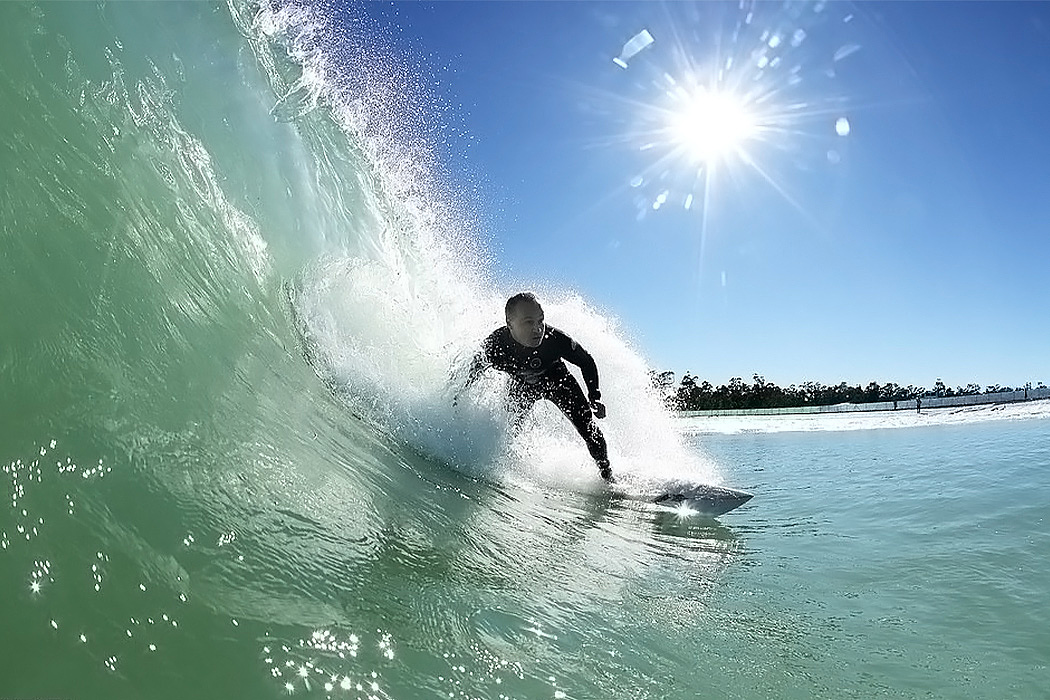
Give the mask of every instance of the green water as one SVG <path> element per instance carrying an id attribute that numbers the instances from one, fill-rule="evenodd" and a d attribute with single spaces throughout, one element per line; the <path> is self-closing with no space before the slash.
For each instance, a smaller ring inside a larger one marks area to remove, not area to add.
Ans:
<path id="1" fill-rule="evenodd" d="M 697 479 L 718 480 L 756 492 L 755 500 L 717 522 L 653 510 L 604 492 L 564 425 L 541 410 L 519 445 L 507 449 L 483 397 L 453 413 L 447 403 L 448 368 L 491 326 L 503 291 L 489 283 L 454 208 L 436 195 L 423 144 L 385 126 L 400 106 L 381 90 L 389 66 L 365 48 L 347 85 L 360 100 L 343 101 L 324 71 L 297 38 L 302 16 L 203 3 L 0 3 L 0 305 L 0 467 L 0 697 L 121 698 L 340 697 L 355 698 L 693 698 L 1046 697 L 1048 540 L 1044 513 L 1050 434 L 1045 418 L 881 430 L 676 436 L 677 424 L 640 392 L 647 382 L 644 363 L 601 316 L 573 298 L 552 298 L 547 312 L 563 320 L 607 368 L 610 444 L 628 486 L 666 477 L 646 456 Z"/>

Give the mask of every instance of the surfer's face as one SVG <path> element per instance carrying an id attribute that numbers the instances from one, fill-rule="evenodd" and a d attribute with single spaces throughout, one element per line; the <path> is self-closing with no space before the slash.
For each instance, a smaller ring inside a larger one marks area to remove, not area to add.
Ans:
<path id="1" fill-rule="evenodd" d="M 515 341 L 527 347 L 537 347 L 541 344 L 545 330 L 543 310 L 538 303 L 522 302 L 515 307 L 507 317 L 507 324 Z"/>

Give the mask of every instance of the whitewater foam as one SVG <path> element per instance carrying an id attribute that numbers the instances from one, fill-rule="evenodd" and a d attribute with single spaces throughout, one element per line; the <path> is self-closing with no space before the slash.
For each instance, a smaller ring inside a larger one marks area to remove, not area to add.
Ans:
<path id="1" fill-rule="evenodd" d="M 491 371 L 453 406 L 452 399 L 463 384 L 463 369 L 488 333 L 503 323 L 503 302 L 517 290 L 492 279 L 480 219 L 442 177 L 434 158 L 432 141 L 439 132 L 433 98 L 412 76 L 417 74 L 378 55 L 374 34 L 361 41 L 350 32 L 337 35 L 320 13 L 263 11 L 255 21 L 265 36 L 285 43 L 289 56 L 303 71 L 297 78 L 269 63 L 267 72 L 278 100 L 273 112 L 278 119 L 293 120 L 313 153 L 312 169 L 324 175 L 305 188 L 313 196 L 311 218 L 323 224 L 321 252 L 298 274 L 288 297 L 315 369 L 345 405 L 412 449 L 459 470 L 499 480 L 521 480 L 589 490 L 599 484 L 597 471 L 575 431 L 553 406 L 541 401 L 516 436 L 509 433 L 502 377 Z M 675 422 L 651 389 L 647 363 L 623 336 L 615 321 L 570 291 L 543 289 L 543 280 L 535 280 L 549 322 L 579 341 L 596 359 L 609 416 L 601 424 L 609 442 L 614 471 L 626 482 L 681 479 L 711 483 L 720 481 L 712 462 L 683 444 Z M 345 152 L 354 169 L 354 178 L 339 177 L 340 169 L 333 156 Z M 334 143 L 320 116 L 324 115 L 346 135 L 345 143 Z M 347 51 L 362 68 L 346 75 Z M 371 32 L 364 24 L 354 31 Z"/>

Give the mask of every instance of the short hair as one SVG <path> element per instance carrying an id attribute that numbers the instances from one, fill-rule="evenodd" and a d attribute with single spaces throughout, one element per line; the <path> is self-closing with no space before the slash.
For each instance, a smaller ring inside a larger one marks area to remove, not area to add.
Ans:
<path id="1" fill-rule="evenodd" d="M 530 292 L 521 292 L 510 297 L 506 303 L 505 310 L 506 316 L 509 318 L 511 314 L 515 311 L 517 307 L 524 303 L 529 302 L 534 303 L 542 309 L 539 301 L 534 293 Z"/>

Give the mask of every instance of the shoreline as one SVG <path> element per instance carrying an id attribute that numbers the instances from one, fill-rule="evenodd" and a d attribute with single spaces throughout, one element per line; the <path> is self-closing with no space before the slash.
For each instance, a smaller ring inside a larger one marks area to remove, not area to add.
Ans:
<path id="1" fill-rule="evenodd" d="M 683 417 L 810 414 L 900 411 L 916 410 L 921 407 L 927 409 L 950 407 L 972 407 L 1034 401 L 1050 398 L 1050 388 L 1041 387 L 1033 389 L 1021 389 L 995 393 L 937 397 L 933 396 L 924 396 L 917 399 L 908 399 L 862 403 L 842 403 L 825 405 L 780 407 L 741 409 L 713 409 L 677 412 Z M 916 402 L 921 401 L 921 406 Z"/>
<path id="2" fill-rule="evenodd" d="M 924 407 L 918 414 L 915 410 L 879 411 L 853 411 L 794 413 L 724 413 L 720 415 L 679 415 L 679 429 L 686 434 L 732 434 L 786 432 L 845 431 L 859 430 L 905 428 L 1009 420 L 1050 419 L 1050 397 L 1010 403 L 992 403 L 963 406 Z"/>

